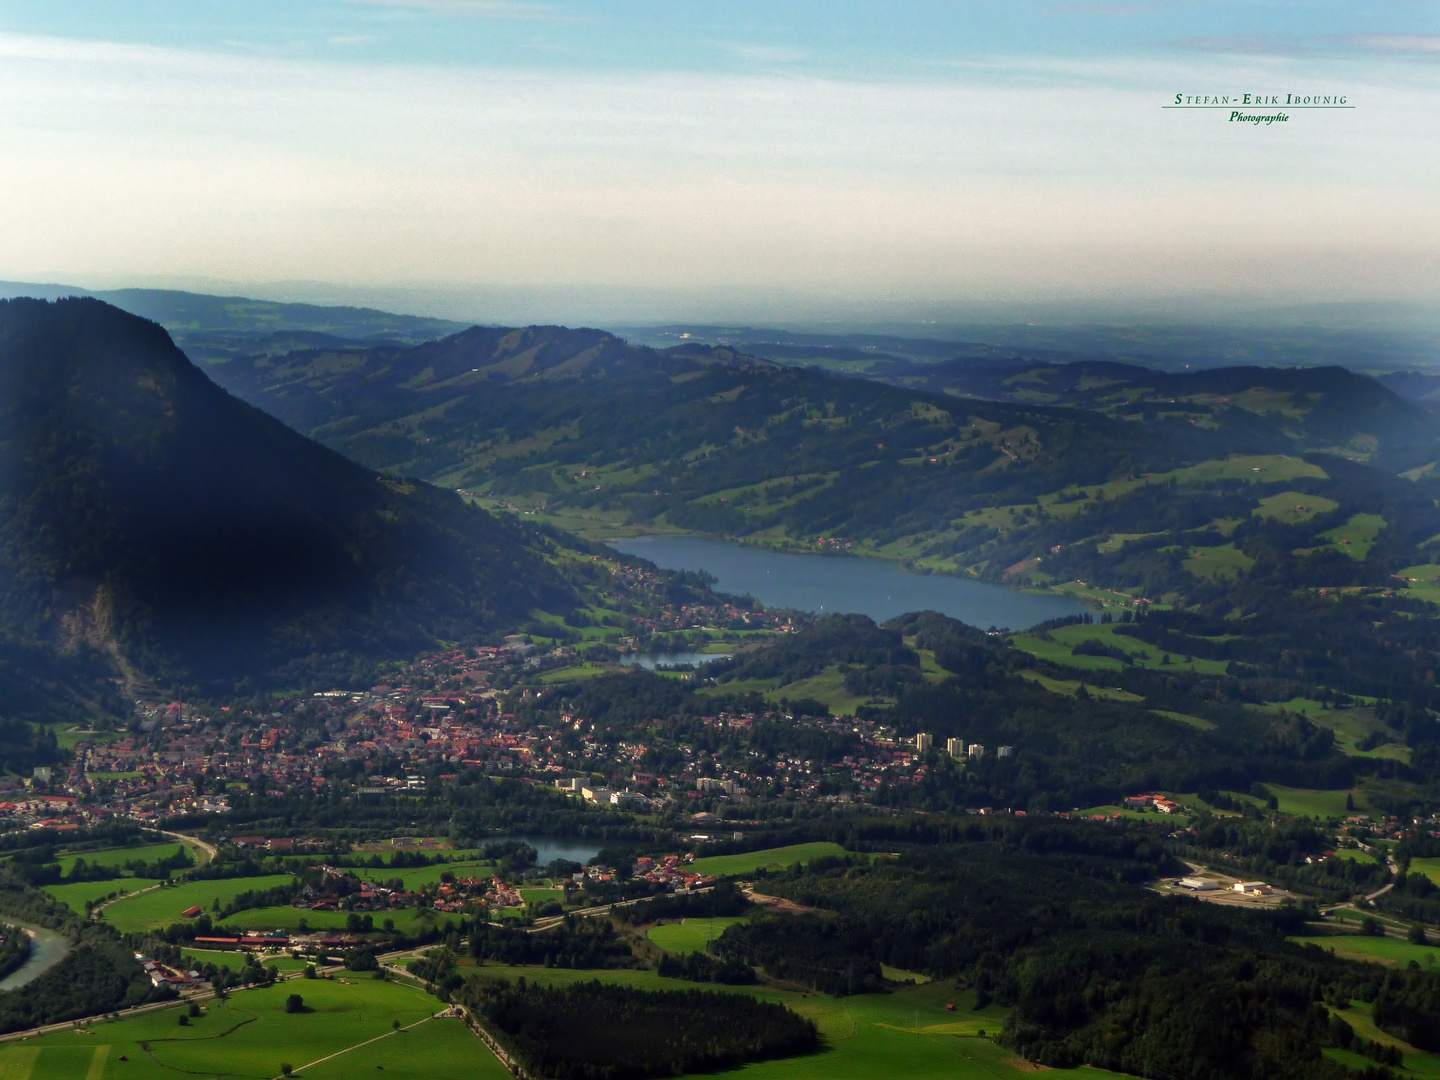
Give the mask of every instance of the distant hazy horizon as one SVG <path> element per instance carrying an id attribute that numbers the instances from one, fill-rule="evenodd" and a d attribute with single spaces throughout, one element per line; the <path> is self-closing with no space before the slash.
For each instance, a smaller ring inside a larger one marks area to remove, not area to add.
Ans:
<path id="1" fill-rule="evenodd" d="M 0 10 L 0 135 L 7 150 L 0 278 L 102 287 L 145 286 L 386 307 L 468 320 L 602 322 L 837 320 L 861 323 L 1047 318 L 1255 318 L 1258 311 L 1295 305 L 1392 301 L 1429 307 L 1440 300 L 1440 11 L 1421 4 L 1216 3 L 1201 10 L 1165 3 L 813 3 L 653 4 L 595 0 L 317 0 L 311 3 L 60 0 Z M 1298 110 L 1271 124 L 1232 121 L 1226 111 L 1166 109 L 1179 96 L 1240 93 L 1344 99 L 1345 109 Z"/>
<path id="2" fill-rule="evenodd" d="M 0 280 L 0 299 L 28 295 L 50 300 L 65 295 L 148 289 L 332 307 L 350 307 L 471 324 L 592 326 L 620 333 L 677 327 L 873 334 L 966 341 L 984 328 L 1178 327 L 1195 326 L 1274 328 L 1316 327 L 1334 331 L 1378 331 L 1436 338 L 1440 333 L 1440 303 L 1397 301 L 1338 301 L 1283 305 L 1258 303 L 1246 298 L 1204 297 L 1183 302 L 1159 299 L 1124 302 L 983 302 L 961 303 L 819 301 L 813 297 L 749 293 L 695 295 L 673 290 L 596 286 L 419 286 L 368 289 L 329 282 L 241 282 L 204 279 L 122 280 L 25 282 Z"/>

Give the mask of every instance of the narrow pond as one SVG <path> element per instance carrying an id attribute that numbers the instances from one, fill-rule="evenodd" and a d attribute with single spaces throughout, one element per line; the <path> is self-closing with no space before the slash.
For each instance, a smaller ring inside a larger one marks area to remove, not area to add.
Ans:
<path id="1" fill-rule="evenodd" d="M 624 657 L 617 662 L 622 666 L 637 666 L 648 670 L 679 665 L 698 666 L 728 657 L 729 653 L 704 653 L 680 651 L 640 654 Z"/>
<path id="2" fill-rule="evenodd" d="M 598 853 L 602 845 L 596 842 L 580 838 L 527 835 L 509 835 L 505 836 L 487 838 L 483 843 L 512 840 L 520 840 L 536 849 L 538 853 L 537 864 L 542 868 L 559 857 L 582 865 L 586 863 Z"/>
<path id="3" fill-rule="evenodd" d="M 878 622 L 909 611 L 934 610 L 983 629 L 994 627 L 1017 630 L 1051 619 L 1081 613 L 1087 609 L 1069 597 L 1028 593 L 996 584 L 955 577 L 914 573 L 886 561 L 858 557 L 777 553 L 717 540 L 694 537 L 654 536 L 609 541 L 614 549 L 646 559 L 665 569 L 705 571 L 717 577 L 720 592 L 752 596 L 764 605 L 813 612 L 862 613 Z"/>

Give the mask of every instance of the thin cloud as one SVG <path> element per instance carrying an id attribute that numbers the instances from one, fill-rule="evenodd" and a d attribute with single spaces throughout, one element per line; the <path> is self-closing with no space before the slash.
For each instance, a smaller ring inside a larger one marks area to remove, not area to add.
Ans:
<path id="1" fill-rule="evenodd" d="M 719 48 L 743 59 L 766 63 L 786 63 L 802 61 L 808 58 L 810 53 L 806 50 L 783 46 L 727 43 L 717 43 Z"/>
<path id="2" fill-rule="evenodd" d="M 1046 14 L 1067 16 L 1122 17 L 1151 16 L 1180 7 L 1176 0 L 1061 0 L 1043 9 Z"/>
<path id="3" fill-rule="evenodd" d="M 1440 54 L 1440 35 L 1362 35 L 1351 39 L 1356 46 L 1367 50 L 1387 52 L 1405 52 L 1425 54 Z"/>
<path id="4" fill-rule="evenodd" d="M 1440 53 L 1440 35 L 1251 34 L 1242 36 L 1237 34 L 1173 39 L 1167 45 L 1202 52 L 1240 56 L 1297 57 L 1340 57 L 1382 53 L 1391 55 L 1434 56 Z"/>
<path id="5" fill-rule="evenodd" d="M 406 9 L 424 11 L 442 15 L 460 15 L 494 19 L 523 19 L 553 21 L 576 21 L 573 17 L 561 14 L 549 5 L 526 2 L 526 0 L 349 0 L 366 6 Z"/>
<path id="6" fill-rule="evenodd" d="M 6 147 L 5 198 L 20 211 L 0 216 L 0 278 L 73 281 L 151 276 L 330 280 L 379 286 L 404 281 L 543 283 L 557 297 L 574 285 L 611 281 L 630 288 L 765 289 L 864 296 L 1093 294 L 1268 289 L 1269 295 L 1440 295 L 1440 224 L 1428 208 L 1440 168 L 1440 84 L 1425 67 L 1358 50 L 1325 65 L 1200 55 L 1085 61 L 1029 56 L 958 68 L 948 79 L 867 81 L 788 78 L 783 70 L 712 73 L 573 72 L 242 56 L 0 35 L 0 144 Z M 1282 130 L 1241 132 L 1216 114 L 1160 111 L 1177 89 L 1288 86 L 1298 78 L 1331 80 L 1377 104 L 1364 113 L 1305 114 Z"/>

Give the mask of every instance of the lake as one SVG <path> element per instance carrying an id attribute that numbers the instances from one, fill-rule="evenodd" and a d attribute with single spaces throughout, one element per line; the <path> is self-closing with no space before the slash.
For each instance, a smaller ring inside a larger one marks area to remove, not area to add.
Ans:
<path id="1" fill-rule="evenodd" d="M 609 545 L 619 551 L 646 559 L 665 569 L 705 571 L 718 578 L 718 591 L 751 596 L 766 606 L 814 612 L 862 613 L 879 622 L 910 611 L 934 610 L 979 628 L 1023 629 L 1046 620 L 1083 613 L 1087 609 L 1069 597 L 1027 593 L 1001 585 L 955 577 L 914 573 L 887 561 L 858 557 L 778 553 L 711 539 L 682 536 L 654 536 L 611 540 Z"/>

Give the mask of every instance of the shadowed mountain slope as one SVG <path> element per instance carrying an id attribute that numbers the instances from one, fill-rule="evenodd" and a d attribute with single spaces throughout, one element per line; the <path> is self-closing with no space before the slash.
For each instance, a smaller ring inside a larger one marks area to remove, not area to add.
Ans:
<path id="1" fill-rule="evenodd" d="M 975 499 L 996 500 L 1198 460 L 1233 447 L 1253 452 L 1290 448 L 1289 440 L 1269 427 L 1243 422 L 1205 431 L 1174 418 L 1153 429 L 1081 411 L 945 397 L 774 364 L 721 347 L 689 346 L 663 351 L 631 346 L 603 331 L 532 327 L 507 331 L 479 328 L 410 349 L 313 350 L 211 366 L 216 381 L 315 438 L 376 468 L 416 474 L 448 486 L 481 487 L 496 495 L 540 494 L 583 505 L 617 504 L 639 519 L 666 514 L 672 523 L 719 532 L 741 531 L 734 488 L 779 484 L 766 519 L 796 533 L 842 529 L 848 534 L 919 527 L 910 518 L 943 520 Z"/>
<path id="2" fill-rule="evenodd" d="M 1418 548 L 1438 531 L 1427 469 L 1440 457 L 1436 422 L 1427 409 L 1345 369 L 1230 368 L 1175 374 L 1111 363 L 914 364 L 877 361 L 865 379 L 763 360 L 724 346 L 687 344 L 663 350 L 634 346 L 602 331 L 531 327 L 509 330 L 480 327 L 415 347 L 317 348 L 209 365 L 214 377 L 239 395 L 349 456 L 375 467 L 474 491 L 494 505 L 540 510 L 558 524 L 603 538 L 624 527 L 674 527 L 774 544 L 882 555 L 936 570 L 1034 582 L 1105 579 L 1161 596 L 1208 588 L 1251 565 L 1267 530 L 1284 529 L 1286 550 L 1320 585 L 1378 582 L 1419 561 Z M 1222 549 L 1190 558 L 1196 547 Z"/>
<path id="3" fill-rule="evenodd" d="M 452 492 L 379 478 L 224 392 L 189 362 L 160 327 L 93 299 L 0 302 L 0 623 L 13 634 L 45 639 L 63 651 L 87 644 L 109 651 L 123 667 L 161 676 L 223 682 L 262 672 L 342 669 L 359 659 L 404 656 L 439 639 L 458 639 L 500 629 L 539 605 L 565 605 L 568 591 L 517 525 L 468 507 Z"/>

